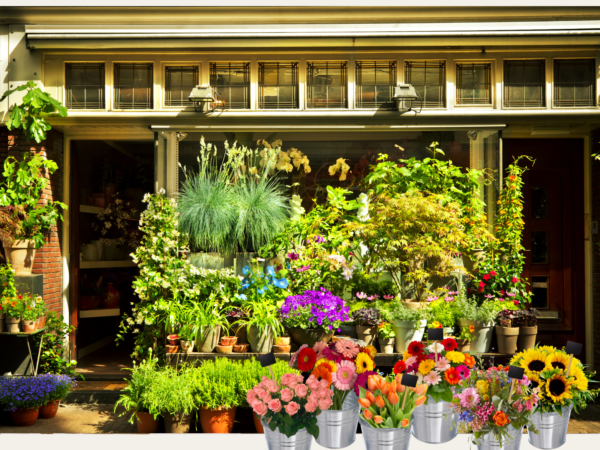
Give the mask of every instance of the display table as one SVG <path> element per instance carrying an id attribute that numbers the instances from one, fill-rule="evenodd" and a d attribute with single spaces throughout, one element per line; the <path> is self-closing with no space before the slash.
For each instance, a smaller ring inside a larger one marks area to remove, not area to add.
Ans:
<path id="1" fill-rule="evenodd" d="M 30 332 L 22 332 L 16 333 L 4 332 L 0 332 L 0 375 L 9 372 L 15 375 L 25 375 L 32 374 L 36 377 L 38 371 L 43 339 L 46 332 L 46 327 Z M 37 354 L 37 359 L 34 360 L 30 341 L 30 337 L 42 333 Z M 24 353 L 25 348 L 24 341 L 26 344 L 28 353 Z"/>

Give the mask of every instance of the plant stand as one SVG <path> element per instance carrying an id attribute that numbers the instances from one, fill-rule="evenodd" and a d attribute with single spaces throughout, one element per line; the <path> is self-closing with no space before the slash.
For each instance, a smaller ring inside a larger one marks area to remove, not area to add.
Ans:
<path id="1" fill-rule="evenodd" d="M 13 337 L 17 340 L 16 345 L 4 344 L 0 346 L 0 373 L 12 372 L 14 374 L 25 375 L 32 374 L 36 377 L 38 372 L 42 346 L 46 329 L 45 327 L 31 332 L 10 333 L 6 332 L 0 332 L 0 339 L 9 340 Z M 40 343 L 37 354 L 37 360 L 34 359 L 30 341 L 30 337 L 39 333 L 43 333 L 41 337 Z M 23 346 L 20 338 L 25 338 L 27 346 L 28 355 L 23 356 Z M 18 369 L 13 369 L 16 364 Z"/>

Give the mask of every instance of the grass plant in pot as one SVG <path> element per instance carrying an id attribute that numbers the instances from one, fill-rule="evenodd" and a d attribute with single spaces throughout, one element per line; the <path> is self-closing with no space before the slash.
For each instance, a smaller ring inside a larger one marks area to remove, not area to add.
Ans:
<path id="1" fill-rule="evenodd" d="M 352 319 L 356 324 L 356 331 L 358 339 L 363 340 L 368 345 L 373 345 L 377 336 L 378 326 L 381 322 L 379 311 L 375 308 L 362 308 L 352 312 Z"/>
<path id="2" fill-rule="evenodd" d="M 188 302 L 181 306 L 178 318 L 184 326 L 189 328 L 190 335 L 194 337 L 197 351 L 203 353 L 212 353 L 219 342 L 221 330 L 226 329 L 228 323 L 224 314 L 217 304 L 210 300 L 202 301 Z"/>
<path id="3" fill-rule="evenodd" d="M 383 318 L 392 324 L 392 328 L 395 334 L 395 347 L 396 353 L 403 353 L 408 349 L 408 344 L 412 341 L 420 341 L 423 337 L 430 314 L 429 309 L 409 309 L 401 301 L 395 300 L 387 304 L 380 311 Z"/>
<path id="4" fill-rule="evenodd" d="M 516 322 L 516 311 L 506 310 L 501 310 L 496 317 L 496 324 L 495 328 L 498 346 L 498 352 L 502 354 L 507 354 L 511 355 L 517 352 L 517 342 L 519 334 L 519 328 Z"/>
<path id="5" fill-rule="evenodd" d="M 248 329 L 248 339 L 253 352 L 262 354 L 271 352 L 275 338 L 283 334 L 284 330 L 283 326 L 280 320 L 278 308 L 275 304 L 264 302 L 259 302 L 250 300 L 247 302 L 248 316 L 246 319 L 240 319 L 240 323 Z"/>
<path id="6" fill-rule="evenodd" d="M 482 353 L 486 353 L 490 351 L 494 327 L 494 321 L 499 311 L 511 306 L 511 302 L 503 302 L 496 300 L 489 300 L 478 306 L 474 300 L 467 299 L 462 296 L 457 300 L 457 310 L 458 326 L 473 330 L 471 333 L 473 337 L 470 343 L 471 352 Z"/>

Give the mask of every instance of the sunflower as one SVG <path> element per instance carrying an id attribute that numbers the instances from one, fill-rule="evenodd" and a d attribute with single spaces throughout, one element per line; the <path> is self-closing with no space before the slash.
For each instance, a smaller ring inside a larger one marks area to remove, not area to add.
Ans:
<path id="1" fill-rule="evenodd" d="M 332 374 L 328 367 L 326 365 L 322 364 L 320 366 L 316 367 L 315 368 L 312 372 L 312 373 L 318 381 L 325 380 L 328 382 L 328 387 L 331 385 L 332 381 Z"/>
<path id="2" fill-rule="evenodd" d="M 447 360 L 451 362 L 461 364 L 465 362 L 465 356 L 463 353 L 454 351 L 449 351 L 444 355 Z"/>
<path id="3" fill-rule="evenodd" d="M 337 371 L 337 366 L 335 362 L 327 360 L 326 358 L 322 358 L 317 361 L 315 365 L 315 368 L 319 367 L 320 365 L 324 365 L 328 367 L 328 368 L 332 373 Z"/>
<path id="4" fill-rule="evenodd" d="M 549 369 L 553 368 L 563 370 L 565 372 L 569 363 L 569 356 L 564 353 L 560 352 L 555 352 L 550 354 L 549 354 L 546 360 L 546 368 Z"/>
<path id="5" fill-rule="evenodd" d="M 372 359 L 373 358 L 377 355 L 377 351 L 375 347 L 371 345 L 367 345 L 365 348 L 369 351 L 368 352 Z"/>
<path id="6" fill-rule="evenodd" d="M 360 374 L 366 371 L 372 371 L 374 367 L 374 363 L 371 357 L 366 353 L 361 352 L 357 356 L 355 361 L 356 365 L 356 373 Z"/>
<path id="7" fill-rule="evenodd" d="M 564 399 L 572 399 L 571 384 L 561 373 L 558 374 L 554 375 L 546 380 L 546 390 L 545 394 L 554 402 L 558 402 L 563 403 Z"/>
<path id="8" fill-rule="evenodd" d="M 588 388 L 588 380 L 584 373 L 579 367 L 572 369 L 571 375 L 576 379 L 572 382 L 572 386 L 581 391 L 586 391 Z"/>
<path id="9" fill-rule="evenodd" d="M 557 349 L 555 347 L 549 346 L 540 346 L 536 348 L 548 355 L 552 353 L 556 352 Z"/>
<path id="10" fill-rule="evenodd" d="M 544 380 L 541 379 L 540 374 L 536 372 L 537 373 L 527 371 L 526 374 L 527 378 L 531 381 L 529 388 L 534 389 L 540 387 L 542 392 L 544 389 Z"/>
<path id="11" fill-rule="evenodd" d="M 539 373 L 547 368 L 548 368 L 546 364 L 547 355 L 543 352 L 537 349 L 533 348 L 528 350 L 524 352 L 523 359 L 519 363 L 520 366 L 530 372 L 534 372 Z"/>

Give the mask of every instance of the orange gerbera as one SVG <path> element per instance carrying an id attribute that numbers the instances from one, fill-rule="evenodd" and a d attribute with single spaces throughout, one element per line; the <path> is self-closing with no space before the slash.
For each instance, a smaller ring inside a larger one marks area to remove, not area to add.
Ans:
<path id="1" fill-rule="evenodd" d="M 455 367 L 449 367 L 451 368 L 447 369 L 444 375 L 446 381 L 451 385 L 456 385 L 460 381 L 460 377 Z"/>
<path id="2" fill-rule="evenodd" d="M 475 362 L 474 358 L 469 354 L 467 353 L 465 353 L 465 359 L 464 364 L 471 368 L 474 366 Z"/>
<path id="3" fill-rule="evenodd" d="M 505 413 L 501 411 L 497 411 L 493 416 L 493 420 L 495 424 L 502 427 L 510 423 L 510 421 L 508 417 Z"/>
<path id="4" fill-rule="evenodd" d="M 327 381 L 328 382 L 328 386 L 330 386 L 332 382 L 332 374 L 327 365 L 322 364 L 318 366 L 312 371 L 312 376 L 313 374 L 318 381 L 319 381 L 323 379 Z"/>

